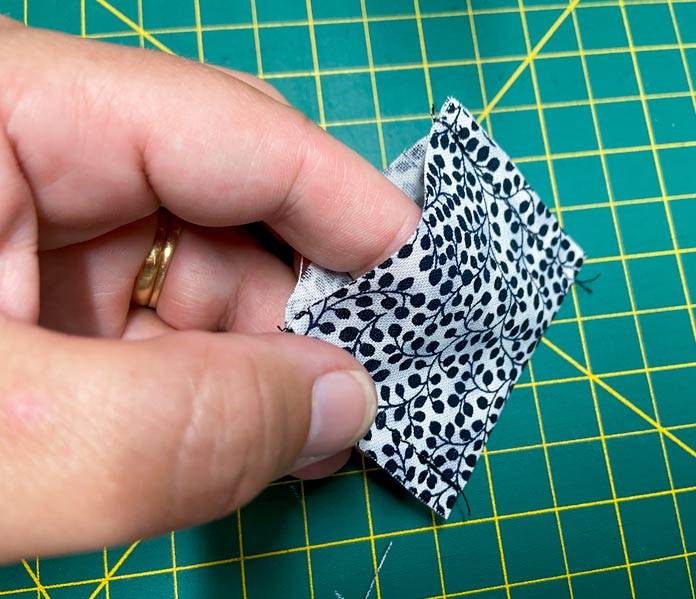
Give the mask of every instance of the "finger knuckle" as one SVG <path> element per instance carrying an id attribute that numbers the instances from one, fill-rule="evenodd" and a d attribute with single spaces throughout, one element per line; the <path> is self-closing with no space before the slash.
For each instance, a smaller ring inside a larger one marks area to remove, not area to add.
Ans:
<path id="1" fill-rule="evenodd" d="M 292 146 L 286 149 L 292 158 L 289 162 L 293 165 L 291 173 L 289 174 L 285 199 L 279 206 L 278 210 L 271 219 L 276 222 L 291 219 L 298 211 L 303 209 L 302 200 L 306 198 L 307 188 L 312 186 L 318 171 L 325 167 L 326 158 L 322 153 L 317 142 L 317 125 L 305 115 L 292 108 L 287 114 L 285 126 L 289 131 L 286 138 L 293 141 Z M 326 198 L 321 198 L 316 200 L 323 203 Z"/>

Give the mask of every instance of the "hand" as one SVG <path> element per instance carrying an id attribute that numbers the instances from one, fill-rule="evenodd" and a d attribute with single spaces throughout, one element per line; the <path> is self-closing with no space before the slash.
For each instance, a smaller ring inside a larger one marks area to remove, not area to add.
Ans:
<path id="1" fill-rule="evenodd" d="M 3 362 L 0 378 L 0 562 L 29 555 L 71 552 L 117 543 L 218 517 L 248 502 L 268 481 L 313 462 L 306 475 L 323 475 L 342 465 L 348 448 L 367 431 L 375 412 L 375 390 L 365 370 L 346 352 L 318 341 L 276 332 L 297 275 L 239 225 L 261 220 L 306 258 L 329 268 L 359 275 L 395 252 L 415 229 L 420 211 L 375 169 L 287 105 L 275 90 L 255 78 L 150 52 L 105 45 L 23 27 L 0 18 L 0 348 Z M 162 204 L 185 223 L 155 312 L 130 306 L 132 284 L 153 241 L 157 209 Z"/>

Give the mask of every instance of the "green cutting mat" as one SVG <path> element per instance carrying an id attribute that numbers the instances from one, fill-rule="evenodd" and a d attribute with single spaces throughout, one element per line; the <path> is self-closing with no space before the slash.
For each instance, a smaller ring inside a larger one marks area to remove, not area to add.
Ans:
<path id="1" fill-rule="evenodd" d="M 399 599 L 471 596 L 478 598 L 693 598 L 696 563 L 696 347 L 693 298 L 696 293 L 696 2 L 579 0 L 555 5 L 533 0 L 112 0 L 0 0 L 0 10 L 29 23 L 128 45 L 150 47 L 263 75 L 305 112 L 380 167 L 428 130 L 430 106 L 453 94 L 486 118 L 485 125 L 521 166 L 531 182 L 590 256 L 583 276 L 601 274 L 591 295 L 575 289 L 514 393 L 467 490 L 471 517 L 463 505 L 444 523 L 359 458 L 339 474 L 321 482 L 280 481 L 239 514 L 201 528 L 80 557 L 34 560 L 0 570 L 0 595 L 20 598 L 274 598 L 363 599 L 388 548 L 370 597 Z"/>

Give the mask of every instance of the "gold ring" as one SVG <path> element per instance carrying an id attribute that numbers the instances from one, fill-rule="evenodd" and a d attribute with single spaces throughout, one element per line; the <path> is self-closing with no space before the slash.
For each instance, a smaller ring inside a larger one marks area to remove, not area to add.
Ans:
<path id="1" fill-rule="evenodd" d="M 162 207 L 159 211 L 154 241 L 152 246 L 135 281 L 132 296 L 132 303 L 136 305 L 155 309 L 157 305 L 165 278 L 179 237 L 182 229 L 182 221 Z"/>

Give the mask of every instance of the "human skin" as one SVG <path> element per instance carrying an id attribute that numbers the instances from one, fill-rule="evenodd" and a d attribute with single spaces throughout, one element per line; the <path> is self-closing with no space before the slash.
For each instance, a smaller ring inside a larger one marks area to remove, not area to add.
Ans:
<path id="1" fill-rule="evenodd" d="M 420 214 L 416 206 L 369 164 L 290 107 L 273 88 L 253 77 L 147 51 L 107 45 L 25 27 L 0 17 L 0 356 L 0 531 L 0 563 L 25 557 L 87 550 L 198 523 L 224 515 L 251 500 L 269 481 L 293 471 L 309 477 L 326 475 L 344 464 L 349 449 L 366 431 L 374 417 L 376 400 L 370 377 L 348 353 L 323 342 L 276 332 L 297 276 L 292 268 L 261 246 L 243 225 L 260 221 L 308 260 L 358 276 L 396 251 L 414 231 Z M 152 243 L 160 205 L 184 220 L 184 226 L 156 310 L 130 306 L 133 283 Z"/>

